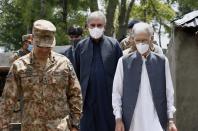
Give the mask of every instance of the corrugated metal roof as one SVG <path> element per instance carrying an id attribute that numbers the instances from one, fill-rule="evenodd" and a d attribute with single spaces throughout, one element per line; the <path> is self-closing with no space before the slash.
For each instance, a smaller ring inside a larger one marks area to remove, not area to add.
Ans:
<path id="1" fill-rule="evenodd" d="M 194 11 L 189 13 L 185 15 L 184 15 L 182 19 L 175 20 L 174 22 L 176 26 L 181 27 L 188 27 L 186 28 L 194 27 L 192 28 L 198 27 L 198 10 L 196 11 Z"/>

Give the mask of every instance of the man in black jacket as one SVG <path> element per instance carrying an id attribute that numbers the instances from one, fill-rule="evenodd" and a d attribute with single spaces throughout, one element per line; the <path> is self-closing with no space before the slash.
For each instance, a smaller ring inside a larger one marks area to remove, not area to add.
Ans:
<path id="1" fill-rule="evenodd" d="M 81 131 L 115 131 L 115 120 L 111 103 L 112 101 L 112 88 L 113 80 L 118 60 L 122 55 L 122 51 L 116 39 L 103 35 L 106 22 L 106 16 L 101 12 L 97 11 L 92 13 L 88 17 L 87 21 L 87 25 L 90 35 L 90 36 L 84 39 L 79 42 L 76 48 L 75 54 L 76 62 L 76 72 L 79 79 L 81 85 L 84 103 L 83 108 L 83 116 L 81 120 L 81 124 L 80 125 Z"/>
<path id="2" fill-rule="evenodd" d="M 73 65 L 74 67 L 75 61 L 74 54 L 77 43 L 81 40 L 83 32 L 83 29 L 81 27 L 77 26 L 71 26 L 70 28 L 69 26 L 68 33 L 69 39 L 71 42 L 71 46 L 65 51 L 63 55 L 65 55 L 70 61 Z"/>

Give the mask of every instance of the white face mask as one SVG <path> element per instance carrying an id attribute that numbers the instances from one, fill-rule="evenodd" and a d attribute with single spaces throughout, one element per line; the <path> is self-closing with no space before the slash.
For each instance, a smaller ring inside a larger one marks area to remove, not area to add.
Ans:
<path id="1" fill-rule="evenodd" d="M 136 44 L 136 47 L 139 53 L 143 55 L 144 54 L 149 50 L 149 44 L 143 43 L 138 43 L 140 44 Z"/>
<path id="2" fill-rule="evenodd" d="M 104 32 L 104 28 L 100 28 L 96 27 L 92 29 L 90 28 L 88 29 L 91 37 L 95 39 L 99 39 L 103 34 Z"/>

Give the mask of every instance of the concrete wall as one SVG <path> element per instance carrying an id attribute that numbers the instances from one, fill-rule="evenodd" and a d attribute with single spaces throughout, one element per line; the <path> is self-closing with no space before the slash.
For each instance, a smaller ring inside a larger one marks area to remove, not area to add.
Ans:
<path id="1" fill-rule="evenodd" d="M 0 66 L 10 66 L 10 65 L 9 61 L 11 56 L 13 53 L 12 52 L 8 52 L 6 53 L 0 53 Z"/>
<path id="2" fill-rule="evenodd" d="M 190 33 L 183 30 L 177 30 L 175 33 L 175 38 L 174 42 L 170 42 L 175 44 L 171 45 L 169 49 L 168 56 L 170 62 L 170 66 L 172 71 L 173 78 L 175 82 L 176 90 L 176 109 L 177 107 L 176 117 L 177 125 L 179 129 L 179 131 L 198 131 L 198 40 L 193 33 Z"/>

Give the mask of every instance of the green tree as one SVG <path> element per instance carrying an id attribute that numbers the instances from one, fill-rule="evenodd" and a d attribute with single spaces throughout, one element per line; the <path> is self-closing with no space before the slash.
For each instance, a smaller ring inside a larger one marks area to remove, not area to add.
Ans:
<path id="1" fill-rule="evenodd" d="M 155 0 L 143 0 L 140 5 L 135 5 L 131 13 L 131 18 L 136 19 L 150 23 L 153 23 L 151 22 L 155 21 L 155 23 L 159 23 L 158 36 L 159 34 L 159 45 L 161 45 L 161 28 L 162 26 L 165 27 L 165 28 L 168 33 L 170 33 L 170 29 L 169 22 L 170 21 L 176 16 L 175 11 L 172 9 L 171 4 L 172 3 L 167 3 L 163 1 Z M 154 24 L 154 28 L 155 30 L 155 26 Z"/>
<path id="2" fill-rule="evenodd" d="M 82 0 L 75 0 L 68 2 L 68 0 L 35 0 L 2 0 L 0 3 L 0 29 L 1 27 L 0 35 L 0 39 L 4 45 L 5 45 L 10 49 L 15 48 L 19 48 L 20 46 L 21 37 L 22 35 L 27 33 L 31 33 L 32 29 L 33 22 L 36 20 L 40 19 L 44 19 L 49 20 L 53 22 L 57 28 L 56 38 L 57 40 L 57 44 L 59 45 L 68 43 L 68 40 L 66 36 L 67 26 L 69 26 L 73 24 L 78 25 L 84 26 L 84 23 L 86 15 L 82 12 L 86 11 L 89 6 L 86 1 Z"/>
<path id="3" fill-rule="evenodd" d="M 106 13 L 107 19 L 106 34 L 112 36 L 116 33 L 116 38 L 120 39 L 121 38 L 126 35 L 127 31 L 127 26 L 129 19 L 135 19 L 147 22 L 151 22 L 155 21 L 159 23 L 161 28 L 161 26 L 163 26 L 169 31 L 170 29 L 167 23 L 167 21 L 168 21 L 172 20 L 175 16 L 175 12 L 174 11 L 171 7 L 172 2 L 164 2 L 164 0 L 141 0 L 139 4 L 135 3 L 135 0 L 120 0 L 122 1 L 115 0 L 113 4 L 113 0 L 106 0 Z M 161 34 L 159 30 L 159 35 Z M 116 24 L 113 23 L 116 22 Z"/>
<path id="4" fill-rule="evenodd" d="M 13 47 L 17 48 L 21 45 L 17 44 L 21 41 L 21 36 L 27 33 L 31 33 L 34 20 L 43 19 L 49 20 L 53 22 L 57 28 L 56 38 L 58 45 L 67 44 L 68 38 L 66 37 L 66 33 L 68 26 L 75 25 L 79 25 L 84 27 L 86 20 L 87 15 L 89 10 L 93 11 L 98 10 L 97 0 L 71 0 L 73 1 L 65 0 L 5 0 L 0 0 L 0 7 L 0 41 L 5 44 L 9 48 Z M 116 38 L 121 38 L 124 34 L 126 36 L 127 26 L 129 19 L 137 19 L 142 20 L 148 22 L 157 21 L 161 25 L 166 27 L 167 26 L 166 22 L 174 17 L 174 12 L 170 6 L 175 0 L 169 0 L 167 3 L 163 2 L 165 0 L 141 0 L 140 4 L 138 4 L 133 0 L 103 0 L 105 4 L 104 8 L 107 19 L 106 31 L 105 34 L 112 36 L 116 34 Z"/>
<path id="5" fill-rule="evenodd" d="M 23 25 L 24 25 L 22 17 L 22 14 L 20 12 L 20 8 L 16 6 L 16 3 L 12 1 L 6 0 L 2 0 L 0 4 L 0 24 L 0 39 L 3 44 L 7 49 L 14 48 L 18 48 L 20 45 L 21 37 L 24 31 L 25 33 L 26 29 Z"/>
<path id="6" fill-rule="evenodd" d="M 105 8 L 107 8 L 106 11 L 106 19 L 107 17 L 106 29 L 105 34 L 109 36 L 113 36 L 114 32 L 115 32 L 114 23 L 116 9 L 118 4 L 118 0 L 106 0 L 107 7 Z"/>
<path id="7" fill-rule="evenodd" d="M 198 1 L 196 0 L 178 0 L 180 13 L 179 14 L 179 15 L 183 15 L 190 12 L 194 10 L 197 10 L 198 8 Z"/>
<path id="8" fill-rule="evenodd" d="M 128 0 L 122 0 L 119 7 L 119 11 L 118 22 L 118 31 L 116 37 L 119 39 L 126 35 L 128 20 L 129 22 L 130 13 L 134 4 L 135 0 L 130 0 L 129 4 L 127 1 Z"/>

